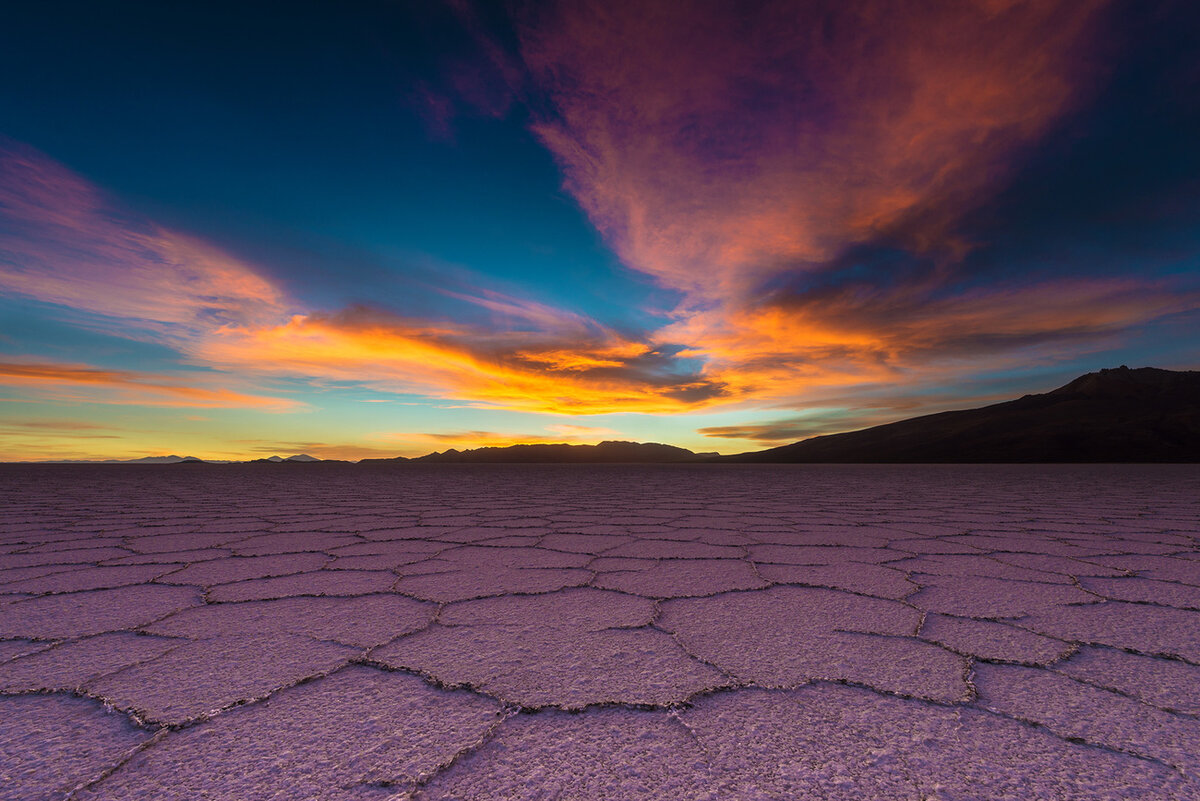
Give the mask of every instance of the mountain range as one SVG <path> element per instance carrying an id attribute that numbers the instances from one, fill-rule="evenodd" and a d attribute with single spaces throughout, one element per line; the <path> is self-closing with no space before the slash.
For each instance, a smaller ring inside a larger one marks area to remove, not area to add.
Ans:
<path id="1" fill-rule="evenodd" d="M 287 457 L 282 457 L 275 455 L 266 458 L 250 459 L 248 463 L 281 463 L 285 462 L 294 463 L 306 463 L 326 461 L 307 454 L 300 454 Z"/>
<path id="2" fill-rule="evenodd" d="M 397 457 L 393 459 L 364 459 L 359 463 L 384 463 L 401 461 L 416 463 L 668 463 L 692 461 L 716 457 L 717 453 L 699 454 L 684 448 L 658 443 L 641 443 L 622 441 L 605 441 L 595 445 L 543 444 L 521 444 L 504 447 L 485 447 L 461 451 L 454 449 L 413 458 Z"/>
<path id="3" fill-rule="evenodd" d="M 692 451 L 667 444 L 606 441 L 596 445 L 528 444 L 437 452 L 414 458 L 403 457 L 362 459 L 358 464 L 633 463 L 899 463 L 1200 462 L 1200 372 L 1121 367 L 1088 373 L 1055 390 L 983 407 L 931 414 L 851 432 L 821 436 L 770 449 L 727 456 Z M 201 459 L 171 455 L 128 460 L 104 460 L 102 464 L 160 464 L 201 463 Z M 296 464 L 337 462 L 303 454 L 248 460 L 253 464 Z"/>

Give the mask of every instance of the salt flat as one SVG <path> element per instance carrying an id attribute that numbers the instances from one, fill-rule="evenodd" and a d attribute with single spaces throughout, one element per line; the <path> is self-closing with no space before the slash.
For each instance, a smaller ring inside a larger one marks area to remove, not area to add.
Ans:
<path id="1" fill-rule="evenodd" d="M 0 798 L 9 799 L 732 799 L 1198 799 L 1200 790 L 1200 471 L 1195 466 L 285 466 L 0 466 Z"/>

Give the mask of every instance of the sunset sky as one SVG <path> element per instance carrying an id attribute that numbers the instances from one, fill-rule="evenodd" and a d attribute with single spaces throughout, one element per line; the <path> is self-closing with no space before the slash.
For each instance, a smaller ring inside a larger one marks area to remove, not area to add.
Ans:
<path id="1" fill-rule="evenodd" d="M 351 459 L 520 442 L 656 441 L 727 454 L 1050 389 L 1101 366 L 1200 367 L 1200 8 L 1193 1 L 977 0 L 783 2 L 571 0 L 503 4 L 431 0 L 324 3 L 37 1 L 8 3 L 0 29 L 0 460 L 127 458 L 173 453 L 225 459 L 299 453 Z"/>

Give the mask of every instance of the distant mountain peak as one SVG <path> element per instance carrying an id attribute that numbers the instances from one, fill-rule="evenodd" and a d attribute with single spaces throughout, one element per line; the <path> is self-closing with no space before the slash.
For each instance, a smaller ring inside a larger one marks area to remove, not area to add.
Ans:
<path id="1" fill-rule="evenodd" d="M 155 456 L 126 460 L 106 460 L 107 462 L 112 463 L 147 464 L 168 464 L 177 463 L 185 461 L 200 461 L 197 457 L 191 456 L 182 457 L 175 454 L 164 456 Z"/>
<path id="2" fill-rule="evenodd" d="M 327 461 L 307 454 L 298 454 L 284 458 L 276 454 L 270 457 L 253 459 L 244 463 L 253 464 L 264 464 L 269 463 L 274 464 L 317 463 Z"/>
<path id="3" fill-rule="evenodd" d="M 1124 398 L 1152 397 L 1190 391 L 1195 392 L 1200 391 L 1200 371 L 1174 371 L 1150 367 L 1132 368 L 1123 365 L 1117 368 L 1104 369 L 1081 376 L 1048 394 L 1077 394 L 1095 397 Z"/>

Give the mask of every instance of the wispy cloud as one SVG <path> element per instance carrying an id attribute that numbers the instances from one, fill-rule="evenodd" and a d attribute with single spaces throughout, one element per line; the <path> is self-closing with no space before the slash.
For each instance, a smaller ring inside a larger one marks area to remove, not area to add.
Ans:
<path id="1" fill-rule="evenodd" d="M 499 118 L 507 114 L 518 98 L 525 76 L 520 60 L 499 44 L 490 31 L 490 27 L 503 17 L 502 6 L 472 3 L 468 0 L 446 0 L 442 5 L 458 23 L 453 35 L 449 29 L 441 29 L 436 34 L 443 44 L 439 55 L 440 81 L 418 80 L 410 97 L 430 134 L 437 139 L 450 140 L 454 138 L 454 118 L 464 113 Z M 447 41 L 448 36 L 465 40 L 460 43 Z"/>
<path id="2" fill-rule="evenodd" d="M 436 443 L 442 446 L 462 446 L 469 447 L 504 446 L 523 443 L 527 444 L 557 442 L 562 442 L 562 437 L 557 438 L 543 434 L 499 432 L 484 430 L 467 430 L 450 432 L 399 432 L 385 435 L 389 438 L 402 441 L 424 441 Z"/>
<path id="3" fill-rule="evenodd" d="M 229 328 L 198 346 L 197 355 L 207 361 L 257 373 L 298 375 L 317 380 L 347 380 L 384 390 L 466 400 L 477 404 L 520 410 L 572 414 L 602 413 L 616 410 L 654 412 L 677 410 L 722 398 L 723 386 L 700 375 L 695 366 L 669 352 L 617 338 L 581 340 L 552 331 L 498 331 L 485 327 L 407 319 L 378 310 L 355 307 L 334 315 L 297 315 L 281 325 L 268 328 Z"/>
<path id="4" fill-rule="evenodd" d="M 25 430 L 33 432 L 41 431 L 60 432 L 95 431 L 109 430 L 109 426 L 68 419 L 49 419 L 47 420 L 15 420 L 5 421 L 3 425 L 10 430 Z"/>
<path id="5" fill-rule="evenodd" d="M 41 362 L 0 362 L 0 385 L 30 387 L 37 391 L 50 391 L 49 398 L 98 403 L 131 404 L 149 406 L 218 408 L 250 408 L 266 411 L 293 411 L 303 408 L 304 404 L 291 399 L 250 394 L 222 388 L 209 388 L 183 383 L 175 377 L 123 370 L 103 369 L 85 365 Z M 72 394 L 69 388 L 82 386 L 102 390 L 99 394 L 93 392 L 85 395 Z"/>
<path id="6" fill-rule="evenodd" d="M 390 458 L 397 455 L 397 447 L 393 445 L 375 445 L 356 443 L 347 443 L 301 440 L 238 439 L 228 443 L 229 451 L 218 458 L 242 459 L 278 455 L 284 457 L 301 454 L 305 454 L 322 459 L 348 460 L 352 461 L 367 458 Z"/>
<path id="7" fill-rule="evenodd" d="M 545 426 L 546 430 L 563 437 L 567 437 L 573 440 L 586 439 L 596 440 L 621 436 L 620 432 L 610 428 L 604 427 L 588 426 L 572 424 L 552 424 Z"/>
<path id="8" fill-rule="evenodd" d="M 86 180 L 29 147 L 0 138 L 0 291 L 120 319 L 125 331 L 150 328 L 159 336 L 188 337 L 226 323 L 242 325 L 280 315 L 285 304 L 283 293 L 254 269 L 199 239 L 154 224 L 126 212 Z"/>
<path id="9" fill-rule="evenodd" d="M 373 438 L 394 442 L 410 455 L 423 454 L 431 449 L 438 450 L 447 448 L 468 449 L 483 447 L 504 447 L 520 444 L 594 444 L 616 433 L 607 429 L 582 426 L 546 426 L 550 434 L 536 432 L 528 433 L 485 430 L 465 430 L 438 432 L 393 432 L 377 434 Z"/>
<path id="10" fill-rule="evenodd" d="M 863 427 L 843 420 L 813 420 L 801 417 L 785 419 L 762 424 L 750 424 L 706 427 L 698 429 L 698 433 L 708 437 L 746 440 L 769 446 L 794 442 L 824 434 L 837 433 Z"/>

